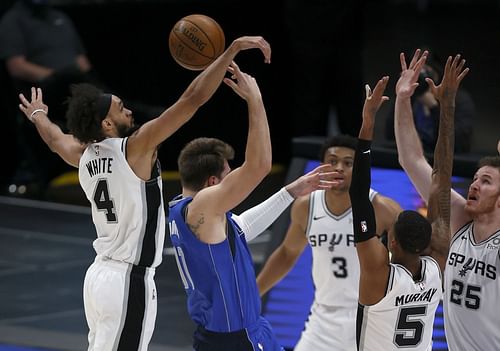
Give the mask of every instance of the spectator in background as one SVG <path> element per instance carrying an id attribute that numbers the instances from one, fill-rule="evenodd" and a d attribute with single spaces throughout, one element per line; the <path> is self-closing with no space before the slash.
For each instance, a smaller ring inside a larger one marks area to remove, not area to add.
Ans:
<path id="1" fill-rule="evenodd" d="M 85 53 L 85 49 L 72 21 L 66 14 L 49 6 L 48 0 L 17 0 L 4 15 L 0 22 L 0 59 L 5 65 L 13 86 L 17 93 L 29 94 L 30 88 L 34 85 L 43 89 L 45 102 L 51 106 L 51 119 L 65 131 L 65 110 L 64 101 L 69 95 L 69 88 L 72 83 L 87 82 L 97 84 L 98 80 L 93 73 L 91 64 Z M 27 195 L 34 196 L 42 195 L 42 190 L 52 178 L 69 168 L 57 157 L 44 147 L 36 134 L 36 130 L 23 118 L 18 118 L 17 124 L 18 164 L 9 192 L 20 194 L 28 186 Z"/>
<path id="2" fill-rule="evenodd" d="M 17 0 L 0 20 L 0 58 L 5 65 L 16 93 L 22 93 L 28 97 L 32 86 L 40 87 L 44 93 L 44 100 L 51 108 L 51 120 L 59 126 L 63 131 L 67 131 L 65 118 L 66 108 L 65 102 L 70 93 L 71 85 L 79 83 L 90 83 L 105 91 L 113 90 L 100 80 L 87 57 L 83 43 L 70 17 L 61 11 L 49 5 L 49 0 Z M 70 168 L 44 146 L 32 125 L 23 118 L 18 118 L 17 135 L 18 164 L 9 191 L 13 193 L 21 194 L 21 189 L 28 187 L 28 196 L 43 196 L 43 192 L 50 180 Z M 137 102 L 132 102 L 125 98 L 126 104 L 133 110 L 135 119 L 141 124 L 154 117 L 160 115 L 164 108 L 150 106 Z"/>
<path id="3" fill-rule="evenodd" d="M 416 128 L 425 152 L 432 153 L 435 147 L 437 139 L 439 127 L 439 117 L 440 115 L 438 102 L 432 93 L 425 79 L 429 78 L 435 81 L 440 81 L 443 73 L 440 67 L 445 66 L 437 56 L 428 57 L 426 64 L 422 68 L 418 80 L 419 85 L 416 89 L 412 101 L 412 107 Z M 473 129 L 473 123 L 476 113 L 474 102 L 470 94 L 462 88 L 457 93 L 456 99 L 455 116 L 455 153 L 465 153 L 470 152 Z M 385 131 L 386 137 L 389 141 L 395 141 L 394 130 L 394 106 L 386 121 Z"/>

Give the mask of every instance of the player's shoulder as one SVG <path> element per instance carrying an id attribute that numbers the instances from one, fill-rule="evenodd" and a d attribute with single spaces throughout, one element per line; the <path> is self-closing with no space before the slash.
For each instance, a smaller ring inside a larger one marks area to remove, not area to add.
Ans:
<path id="1" fill-rule="evenodd" d="M 383 209 L 389 212 L 395 213 L 399 213 L 403 210 L 400 204 L 395 200 L 387 196 L 377 193 L 374 197 L 372 202 L 374 207 L 376 210 L 378 209 L 382 210 Z"/>

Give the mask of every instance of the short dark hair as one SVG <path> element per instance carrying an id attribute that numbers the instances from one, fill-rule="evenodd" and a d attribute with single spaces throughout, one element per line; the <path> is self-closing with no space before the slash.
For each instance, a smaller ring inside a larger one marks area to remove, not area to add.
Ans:
<path id="1" fill-rule="evenodd" d="M 71 85 L 71 97 L 67 99 L 68 107 L 66 115 L 67 123 L 69 131 L 79 140 L 84 143 L 104 140 L 105 136 L 102 129 L 101 122 L 105 118 L 99 115 L 98 106 L 99 99 L 103 92 L 93 85 L 85 83 Z"/>
<path id="2" fill-rule="evenodd" d="M 320 161 L 324 161 L 327 150 L 332 147 L 345 147 L 356 151 L 357 143 L 357 139 L 351 135 L 340 134 L 335 136 L 331 137 L 324 142 L 320 150 L 319 157 Z"/>
<path id="3" fill-rule="evenodd" d="M 228 144 L 216 138 L 197 138 L 188 143 L 181 151 L 178 160 L 178 167 L 182 186 L 193 191 L 198 191 L 202 189 L 207 179 L 211 176 L 215 176 L 220 177 L 224 169 L 224 161 L 234 159 L 234 149 Z"/>
<path id="4" fill-rule="evenodd" d="M 394 225 L 395 238 L 403 250 L 412 254 L 418 254 L 425 250 L 430 243 L 432 231 L 432 227 L 428 220 L 418 212 L 410 210 L 405 210 L 400 213 Z"/>
<path id="5" fill-rule="evenodd" d="M 482 158 L 481 158 L 478 164 L 479 168 L 486 166 L 488 166 L 496 168 L 500 171 L 500 156 L 487 156 Z"/>

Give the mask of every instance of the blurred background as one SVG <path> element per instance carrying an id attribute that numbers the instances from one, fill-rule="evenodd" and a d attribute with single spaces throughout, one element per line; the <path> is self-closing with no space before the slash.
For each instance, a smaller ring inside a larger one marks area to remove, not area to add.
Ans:
<path id="1" fill-rule="evenodd" d="M 340 131 L 357 136 L 365 82 L 373 86 L 382 75 L 389 75 L 391 79 L 386 93 L 394 101 L 394 86 L 399 74 L 399 52 L 405 52 L 409 57 L 417 47 L 429 48 L 440 68 L 448 55 L 461 53 L 472 70 L 462 85 L 471 99 L 473 109 L 468 126 L 470 153 L 489 153 L 495 149 L 499 129 L 496 124 L 500 107 L 497 64 L 500 51 L 498 19 L 500 0 L 401 0 L 367 1 L 289 0 L 241 2 L 237 1 L 111 0 L 32 0 L 44 1 L 65 12 L 73 21 L 94 72 L 110 91 L 135 103 L 131 106 L 141 123 L 173 103 L 198 73 L 184 69 L 175 63 L 168 50 L 168 34 L 177 20 L 188 14 L 201 13 L 211 16 L 220 23 L 226 34 L 226 45 L 241 35 L 263 35 L 272 45 L 272 65 L 264 65 L 261 53 L 253 50 L 242 53 L 236 57 L 242 68 L 256 77 L 262 89 L 272 133 L 274 162 L 286 165 L 291 158 L 291 138 L 299 136 L 332 134 Z M 177 153 L 187 141 L 199 136 L 214 136 L 229 142 L 238 150 L 236 162 L 242 160 L 246 133 L 245 104 L 229 89 L 222 85 L 215 95 L 197 114 L 193 119 L 163 145 L 160 156 L 164 170 L 175 170 Z M 6 69 L 4 57 L 0 67 L 0 107 L 3 118 L 2 150 L 8 150 L 4 156 L 0 182 L 4 193 L 26 157 L 15 145 L 33 143 L 37 133 L 19 132 L 17 86 Z M 377 118 L 376 141 L 379 145 L 392 143 L 386 132 L 386 120 L 392 112 L 390 103 L 385 105 Z M 68 169 L 63 163 L 37 164 L 37 168 L 49 167 L 53 170 L 46 176 L 48 182 Z M 16 1 L 2 0 L 0 7 L 0 16 Z M 31 196 L 46 197 L 45 191 L 34 190 Z M 149 109 L 135 109 L 135 105 L 153 107 Z M 54 117 L 64 121 L 64 117 L 60 114 Z"/>
<path id="2" fill-rule="evenodd" d="M 495 154 L 500 131 L 498 114 L 500 110 L 500 71 L 497 66 L 500 53 L 500 0 L 353 0 L 349 1 L 317 0 L 234 1 L 150 0 L 49 0 L 46 4 L 65 13 L 73 23 L 93 72 L 109 91 L 129 101 L 138 122 L 144 122 L 175 102 L 197 74 L 176 64 L 168 51 L 168 36 L 173 25 L 183 16 L 199 13 L 213 17 L 224 29 L 227 45 L 241 35 L 262 35 L 272 46 L 272 64 L 266 65 L 260 52 L 253 50 L 240 53 L 236 59 L 242 70 L 254 76 L 259 83 L 267 110 L 273 146 L 273 172 L 239 210 L 257 203 L 281 187 L 290 174 L 299 175 L 305 168 L 293 166 L 297 158 L 314 160 L 317 140 L 340 132 L 358 136 L 365 83 L 373 87 L 380 76 L 390 75 L 390 82 L 386 94 L 394 101 L 394 87 L 400 71 L 399 53 L 404 51 L 409 58 L 417 47 L 431 49 L 433 67 L 437 76 L 448 55 L 461 53 L 471 70 L 460 88 L 465 93 L 456 106 L 463 116 L 463 137 L 456 141 L 465 146 L 457 151 L 456 174 L 466 184 L 480 156 Z M 84 273 L 93 256 L 91 242 L 96 235 L 89 216 L 88 203 L 79 186 L 75 171 L 58 160 L 39 139 L 35 129 L 17 112 L 19 82 L 9 69 L 5 54 L 0 61 L 0 108 L 3 124 L 0 146 L 3 154 L 0 188 L 1 196 L 0 261 L 0 343 L 65 350 L 84 350 L 86 329 L 81 294 Z M 247 129 L 246 108 L 244 102 L 223 84 L 213 97 L 185 126 L 162 145 L 159 155 L 164 170 L 165 200 L 169 199 L 180 190 L 176 173 L 176 159 L 181 148 L 191 139 L 202 136 L 218 137 L 236 148 L 235 166 L 243 160 Z M 164 263 L 157 273 L 161 307 L 152 349 L 182 350 L 189 349 L 192 326 L 184 310 L 184 297 L 173 261 L 166 247 Z M 377 117 L 375 144 L 379 151 L 374 157 L 379 166 L 389 169 L 399 169 L 391 131 L 392 103 L 385 104 Z M 285 218 L 272 240 L 265 238 L 253 246 L 257 269 L 283 236 L 286 225 Z M 415 103 L 415 114 L 422 113 L 423 129 L 430 126 L 433 106 L 423 90 Z M 16 1 L 1 0 L 0 17 L 5 14 Z M 0 36 L 11 35 L 10 29 L 1 29 Z M 433 150 L 432 137 L 426 149 Z M 65 125 L 61 111 L 57 118 Z"/>

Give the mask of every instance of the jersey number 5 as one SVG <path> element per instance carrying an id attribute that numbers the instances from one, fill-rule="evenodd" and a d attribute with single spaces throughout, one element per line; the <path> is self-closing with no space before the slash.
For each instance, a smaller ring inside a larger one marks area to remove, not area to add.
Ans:
<path id="1" fill-rule="evenodd" d="M 425 324 L 421 319 L 415 317 L 426 315 L 427 306 L 416 306 L 414 307 L 402 307 L 399 312 L 394 338 L 394 343 L 399 347 L 406 347 L 417 346 L 421 342 L 423 331 Z"/>
<path id="2" fill-rule="evenodd" d="M 108 188 L 108 184 L 106 179 L 99 179 L 95 189 L 93 199 L 96 206 L 99 211 L 105 212 L 106 218 L 108 223 L 117 223 L 117 217 L 115 212 L 114 203 L 110 197 Z"/>

